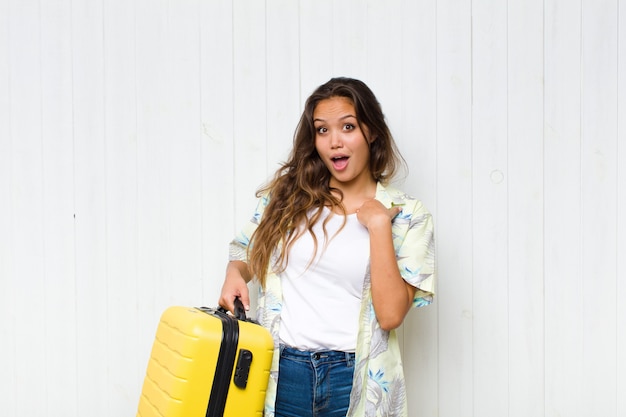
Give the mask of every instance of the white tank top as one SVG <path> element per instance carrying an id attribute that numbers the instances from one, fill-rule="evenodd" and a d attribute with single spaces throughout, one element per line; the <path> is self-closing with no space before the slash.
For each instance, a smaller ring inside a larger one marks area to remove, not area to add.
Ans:
<path id="1" fill-rule="evenodd" d="M 356 347 L 363 283 L 369 260 L 369 234 L 366 228 L 359 223 L 355 214 L 348 215 L 345 227 L 337 234 L 343 222 L 343 216 L 333 214 L 326 226 L 328 237 L 325 241 L 322 222 L 331 212 L 325 207 L 322 217 L 315 226 L 313 230 L 317 238 L 318 246 L 315 258 L 311 263 L 315 248 L 311 233 L 305 232 L 293 245 L 289 254 L 289 260 L 286 270 L 280 275 L 283 294 L 283 307 L 281 313 L 280 340 L 286 345 L 304 350 L 334 350 L 354 352 Z"/>

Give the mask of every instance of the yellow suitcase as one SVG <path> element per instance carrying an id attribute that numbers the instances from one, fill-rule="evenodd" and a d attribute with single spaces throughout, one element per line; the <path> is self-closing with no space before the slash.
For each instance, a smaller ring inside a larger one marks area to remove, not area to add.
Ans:
<path id="1" fill-rule="evenodd" d="M 161 316 L 150 357 L 139 403 L 137 417 L 262 417 L 265 395 L 274 348 L 272 338 L 268 330 L 246 318 L 240 301 L 237 305 L 237 318 L 220 309 L 183 307 L 169 307 Z"/>

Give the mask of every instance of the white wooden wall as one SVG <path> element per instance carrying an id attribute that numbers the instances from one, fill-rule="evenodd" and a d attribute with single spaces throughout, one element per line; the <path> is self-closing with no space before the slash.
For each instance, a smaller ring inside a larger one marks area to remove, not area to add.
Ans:
<path id="1" fill-rule="evenodd" d="M 364 79 L 378 95 L 411 172 L 403 188 L 422 199 L 436 217 L 439 282 L 435 305 L 411 313 L 402 329 L 411 417 L 626 417 L 626 100 L 626 1 L 622 0 L 306 0 L 0 0 L 0 415 L 17 417 L 134 416 L 158 316 L 168 304 L 216 305 L 226 260 L 228 240 L 253 209 L 255 189 L 275 170 L 288 151 L 303 101 L 315 87 L 336 74 Z"/>

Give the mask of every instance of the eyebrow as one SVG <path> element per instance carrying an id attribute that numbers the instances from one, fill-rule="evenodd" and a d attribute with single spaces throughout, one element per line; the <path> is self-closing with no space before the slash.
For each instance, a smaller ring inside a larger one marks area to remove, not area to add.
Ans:
<path id="1" fill-rule="evenodd" d="M 344 116 L 343 116 L 338 119 L 340 120 L 344 120 L 350 118 L 355 118 L 356 120 L 356 116 L 352 115 L 353 114 L 349 114 Z M 325 119 L 317 118 L 312 121 L 314 122 L 323 122 L 327 121 Z"/>

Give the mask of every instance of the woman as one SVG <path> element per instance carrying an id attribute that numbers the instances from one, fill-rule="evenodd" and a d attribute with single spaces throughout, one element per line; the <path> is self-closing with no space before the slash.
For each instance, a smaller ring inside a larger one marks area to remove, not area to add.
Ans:
<path id="1" fill-rule="evenodd" d="M 272 181 L 258 192 L 259 203 L 253 218 L 230 244 L 230 258 L 219 304 L 232 312 L 234 297 L 240 297 L 247 309 L 249 304 L 248 282 L 255 278 L 260 284 L 257 318 L 273 335 L 276 348 L 264 414 L 270 417 L 407 416 L 406 395 L 399 348 L 394 329 L 400 326 L 410 307 L 427 305 L 432 301 L 434 286 L 434 246 L 432 217 L 419 201 L 387 185 L 402 162 L 376 97 L 362 81 L 346 78 L 334 78 L 316 89 L 308 99 L 294 136 L 294 146 L 288 159 L 276 173 Z"/>

